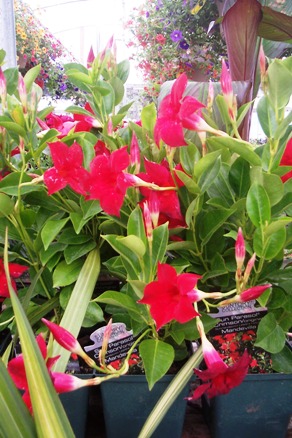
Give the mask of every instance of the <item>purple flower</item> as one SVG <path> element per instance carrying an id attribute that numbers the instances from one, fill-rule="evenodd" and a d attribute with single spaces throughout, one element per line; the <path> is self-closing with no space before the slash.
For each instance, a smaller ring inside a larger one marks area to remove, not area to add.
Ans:
<path id="1" fill-rule="evenodd" d="M 175 30 L 170 34 L 170 38 L 171 38 L 173 42 L 180 42 L 178 41 L 182 40 L 183 36 L 182 32 L 179 30 Z"/>
<path id="2" fill-rule="evenodd" d="M 179 45 L 181 49 L 186 50 L 189 48 L 189 44 L 185 41 L 187 40 L 185 40 L 184 39 L 180 41 Z"/>

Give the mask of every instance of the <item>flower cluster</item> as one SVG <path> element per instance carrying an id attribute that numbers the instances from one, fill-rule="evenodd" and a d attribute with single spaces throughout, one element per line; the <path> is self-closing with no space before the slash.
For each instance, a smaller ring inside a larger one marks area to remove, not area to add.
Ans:
<path id="1" fill-rule="evenodd" d="M 81 97 L 78 88 L 73 85 L 68 79 L 65 73 L 63 64 L 76 61 L 73 56 L 52 34 L 49 30 L 43 26 L 41 22 L 37 19 L 32 10 L 26 3 L 21 0 L 14 0 L 16 42 L 19 69 L 23 75 L 35 65 L 42 65 L 36 83 L 44 90 L 44 94 L 48 96 L 53 100 L 61 98 L 67 98 L 78 102 Z"/>
<path id="2" fill-rule="evenodd" d="M 181 72 L 186 72 L 189 78 L 194 78 L 198 71 L 203 78 L 217 78 L 221 69 L 221 58 L 226 56 L 226 48 L 217 25 L 208 33 L 209 26 L 218 16 L 218 11 L 214 2 L 207 2 L 200 11 L 195 6 L 195 2 L 191 0 L 182 0 L 174 2 L 170 0 L 154 0 L 145 2 L 140 6 L 136 8 L 125 25 L 126 29 L 132 33 L 127 46 L 133 50 L 133 58 L 142 72 L 146 83 L 146 93 L 151 96 L 157 96 L 161 84 L 167 80 L 175 79 Z"/>
<path id="3" fill-rule="evenodd" d="M 193 399 L 205 392 L 211 397 L 227 392 L 243 380 L 250 364 L 250 356 L 245 350 L 234 364 L 225 362 L 205 335 L 218 323 L 208 314 L 227 304 L 256 300 L 268 310 L 260 323 L 255 344 L 273 354 L 273 364 L 286 363 L 286 334 L 292 324 L 289 303 L 291 267 L 283 264 L 285 249 L 291 249 L 291 183 L 289 162 L 291 139 L 285 108 L 289 100 L 290 59 L 277 60 L 261 71 L 266 85 L 258 111 L 267 135 L 267 142 L 257 148 L 241 138 L 239 128 L 251 104 L 240 105 L 237 89 L 224 60 L 219 84 L 199 84 L 207 93 L 201 102 L 202 89 L 189 90 L 186 72 L 180 75 L 161 99 L 157 109 L 153 102 L 142 109 L 141 120 L 125 122 L 129 105 L 116 109 L 122 100 L 129 67 L 127 62 L 117 63 L 111 40 L 106 49 L 95 57 L 90 56 L 89 68 L 71 63 L 66 71 L 72 82 L 78 80 L 86 98 L 86 105 L 68 107 L 68 115 L 57 116 L 48 108 L 38 112 L 39 87 L 19 75 L 7 75 L 0 70 L 0 95 L 3 114 L 0 118 L 0 157 L 3 174 L 0 184 L 0 229 L 7 233 L 10 245 L 9 261 L 27 265 L 32 287 L 19 289 L 19 298 L 28 312 L 35 330 L 44 330 L 46 325 L 62 347 L 82 357 L 88 365 L 105 374 L 105 378 L 115 378 L 127 372 L 133 351 L 137 346 L 150 389 L 167 372 L 178 357 L 188 360 L 187 341 L 199 340 L 207 369 L 199 369 L 199 363 L 194 363 L 195 373 L 204 383 L 194 392 Z M 104 361 L 111 330 L 111 321 L 125 323 L 136 339 L 123 362 L 111 366 Z M 82 351 L 76 340 L 81 325 L 93 326 L 99 322 L 107 323 L 98 365 Z M 94 287 L 101 270 L 121 281 L 121 290 L 109 290 L 94 296 Z M 15 295 L 11 286 L 9 296 L 3 302 L 2 327 L 16 328 L 11 323 Z M 63 362 L 64 355 L 56 346 L 51 357 L 61 356 L 55 366 Z M 265 114 L 275 114 L 274 125 L 265 124 Z M 277 338 L 270 340 L 270 332 L 277 329 Z M 102 377 L 91 384 L 103 382 Z M 9 277 L 9 266 L 4 274 Z M 39 315 L 49 318 L 40 320 Z"/>

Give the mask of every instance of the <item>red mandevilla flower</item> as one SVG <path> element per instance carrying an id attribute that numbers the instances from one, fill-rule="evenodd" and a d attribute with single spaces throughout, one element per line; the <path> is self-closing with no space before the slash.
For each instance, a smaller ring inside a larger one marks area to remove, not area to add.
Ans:
<path id="1" fill-rule="evenodd" d="M 155 201 L 156 205 L 155 210 L 159 212 L 158 226 L 169 221 L 169 228 L 184 227 L 187 225 L 181 212 L 179 199 L 176 190 L 175 191 L 176 186 L 167 164 L 165 160 L 160 164 L 151 162 L 145 159 L 145 165 L 146 173 L 141 173 L 136 175 L 144 181 L 154 183 L 160 187 L 174 187 L 171 190 L 155 191 Z M 147 199 L 149 206 L 152 205 L 154 199 L 152 195 L 153 190 L 146 187 L 140 187 L 141 194 L 144 196 L 142 202 Z"/>
<path id="2" fill-rule="evenodd" d="M 127 189 L 131 184 L 127 182 L 123 171 L 129 166 L 130 158 L 127 150 L 127 146 L 126 146 L 113 152 L 108 156 L 104 154 L 96 156 L 92 161 L 90 165 L 89 197 L 89 199 L 98 199 L 102 208 L 105 212 L 120 217 L 120 209 L 121 209 Z"/>
<path id="3" fill-rule="evenodd" d="M 246 350 L 238 361 L 233 366 L 228 366 L 222 359 L 206 336 L 202 324 L 198 324 L 198 328 L 201 336 L 204 359 L 207 367 L 206 370 L 195 369 L 195 373 L 204 383 L 195 390 L 192 396 L 187 399 L 191 400 L 196 399 L 202 396 L 204 392 L 211 398 L 217 395 L 226 394 L 233 388 L 240 385 L 247 373 L 250 361 L 250 358 Z"/>
<path id="4" fill-rule="evenodd" d="M 141 303 L 150 305 L 150 312 L 156 323 L 157 330 L 170 321 L 175 320 L 181 323 L 184 323 L 199 315 L 195 310 L 193 304 L 197 299 L 197 294 L 195 289 L 197 282 L 201 277 L 201 275 L 184 273 L 182 274 L 177 274 L 175 269 L 171 266 L 167 264 L 160 264 L 159 262 L 158 267 L 157 280 L 150 283 L 145 287 L 144 296 L 138 303 Z"/>
<path id="5" fill-rule="evenodd" d="M 11 279 L 12 286 L 16 292 L 16 284 L 14 280 L 14 279 L 18 278 L 25 272 L 29 269 L 27 266 L 25 266 L 18 264 L 14 263 L 10 263 L 8 264 L 9 268 L 9 272 Z M 0 259 L 0 297 L 4 297 L 6 298 L 10 296 L 8 286 L 8 284 L 5 272 L 4 266 L 3 259 Z"/>
<path id="6" fill-rule="evenodd" d="M 74 142 L 72 146 L 68 146 L 64 143 L 60 142 L 50 143 L 49 145 L 54 165 L 55 166 L 45 171 L 44 176 L 44 181 L 48 189 L 48 194 L 50 195 L 62 189 L 68 185 L 78 193 L 85 195 L 87 194 L 87 190 L 89 177 L 89 172 L 82 166 L 83 162 L 83 152 L 81 146 L 75 142 Z"/>
<path id="7" fill-rule="evenodd" d="M 204 105 L 196 99 L 190 96 L 182 98 L 187 85 L 187 77 L 184 72 L 174 83 L 171 90 L 171 93 L 164 98 L 161 103 L 158 114 L 158 118 L 156 124 L 154 133 L 155 141 L 159 145 L 161 139 L 167 144 L 172 147 L 183 146 L 187 144 L 184 138 L 183 128 L 190 128 L 192 120 L 194 121 L 195 112 L 204 107 Z"/>
<path id="8" fill-rule="evenodd" d="M 292 166 L 292 136 L 287 143 L 282 157 L 280 162 L 280 166 Z M 292 177 L 292 170 L 288 172 L 281 177 L 282 182 L 286 182 L 288 180 Z"/>

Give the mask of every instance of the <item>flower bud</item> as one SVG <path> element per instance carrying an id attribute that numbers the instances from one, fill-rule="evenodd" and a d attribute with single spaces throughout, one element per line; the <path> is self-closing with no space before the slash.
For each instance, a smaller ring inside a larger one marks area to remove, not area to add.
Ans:
<path id="1" fill-rule="evenodd" d="M 84 353 L 79 343 L 71 333 L 62 327 L 52 322 L 45 319 L 45 318 L 41 318 L 42 322 L 48 327 L 56 341 L 60 345 L 67 350 L 80 356 L 83 356 Z"/>

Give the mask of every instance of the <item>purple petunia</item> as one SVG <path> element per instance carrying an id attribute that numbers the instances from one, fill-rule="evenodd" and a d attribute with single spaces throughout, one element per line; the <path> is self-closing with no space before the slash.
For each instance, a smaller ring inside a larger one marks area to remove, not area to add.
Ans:
<path id="1" fill-rule="evenodd" d="M 183 39 L 183 35 L 181 31 L 179 30 L 175 30 L 170 34 L 170 38 L 171 38 L 173 42 L 178 42 L 182 40 Z"/>
<path id="2" fill-rule="evenodd" d="M 189 48 L 189 44 L 185 41 L 187 40 L 185 40 L 184 39 L 180 41 L 179 45 L 181 49 L 186 50 Z"/>

